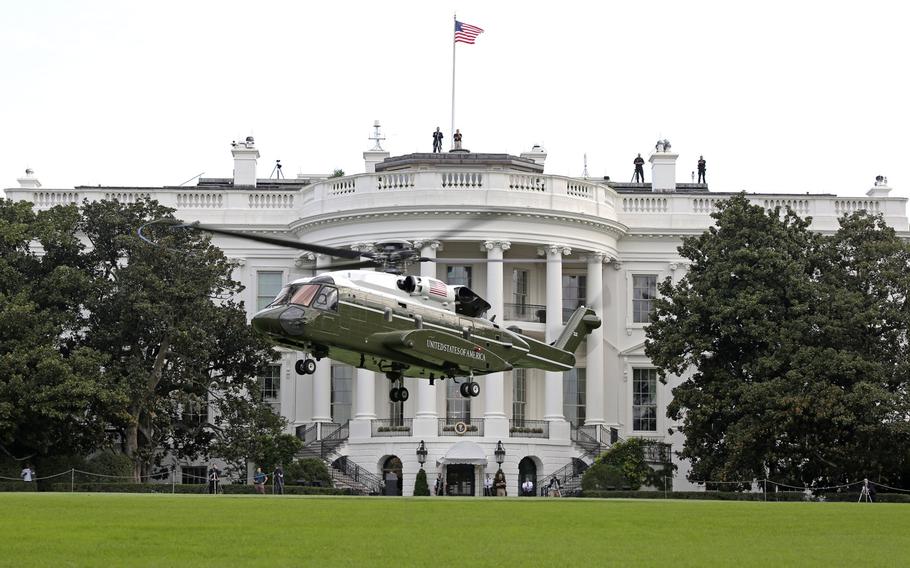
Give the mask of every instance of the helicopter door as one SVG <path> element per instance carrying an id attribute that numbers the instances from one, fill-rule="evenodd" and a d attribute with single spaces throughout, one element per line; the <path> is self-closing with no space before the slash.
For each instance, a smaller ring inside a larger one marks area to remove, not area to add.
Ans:
<path id="1" fill-rule="evenodd" d="M 324 333 L 334 335 L 338 334 L 339 317 L 338 316 L 338 290 L 333 286 L 323 285 L 312 301 L 311 307 L 321 311 L 318 320 L 320 324 L 319 326 Z"/>

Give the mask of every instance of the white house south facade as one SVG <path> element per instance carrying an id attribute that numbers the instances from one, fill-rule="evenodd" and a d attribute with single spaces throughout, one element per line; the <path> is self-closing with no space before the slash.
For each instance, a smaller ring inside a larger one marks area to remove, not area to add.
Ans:
<path id="1" fill-rule="evenodd" d="M 462 397 L 455 381 L 402 380 L 412 396 L 404 402 L 389 402 L 390 383 L 383 375 L 322 359 L 313 375 L 298 375 L 293 366 L 304 354 L 282 349 L 280 360 L 262 373 L 261 385 L 264 396 L 306 442 L 306 455 L 317 455 L 337 468 L 339 484 L 382 485 L 404 495 L 412 494 L 421 459 L 431 484 L 440 475 L 450 494 L 483 494 L 483 480 L 502 466 L 509 495 L 518 495 L 521 482 L 531 479 L 537 488 L 557 471 L 569 482 L 616 438 L 647 437 L 679 448 L 682 440 L 665 414 L 675 382 L 662 385 L 644 352 L 645 329 L 660 280 L 682 278 L 687 267 L 676 251 L 684 236 L 699 234 L 710 226 L 715 203 L 733 194 L 709 191 L 707 185 L 676 182 L 676 158 L 668 143 L 659 143 L 649 158 L 651 183 L 619 183 L 545 173 L 546 152 L 538 146 L 520 156 L 458 152 L 393 156 L 377 147 L 364 153 L 364 173 L 339 177 L 303 176 L 293 179 L 257 179 L 257 144 L 252 138 L 233 146 L 234 178 L 202 179 L 193 187 L 106 187 L 44 188 L 31 171 L 5 193 L 9 199 L 31 201 L 36 208 L 101 199 L 132 201 L 146 195 L 175 210 L 178 218 L 231 229 L 266 232 L 289 239 L 365 251 L 378 242 L 403 239 L 437 262 L 414 265 L 413 273 L 471 287 L 488 301 L 497 322 L 549 343 L 558 337 L 566 317 L 580 304 L 594 308 L 604 323 L 578 348 L 576 369 L 565 373 L 523 370 L 480 376 L 481 394 L 475 398 Z M 219 235 L 213 241 L 239 263 L 234 276 L 246 286 L 242 296 L 250 317 L 274 298 L 284 282 L 325 271 L 330 258 Z M 749 200 L 764 207 L 789 206 L 802 216 L 811 216 L 814 231 L 836 231 L 841 215 L 862 209 L 882 214 L 888 224 L 910 239 L 905 198 L 894 196 L 885 179 L 878 179 L 864 198 L 825 195 L 749 194 Z M 679 463 L 672 488 L 689 489 L 686 463 Z"/>

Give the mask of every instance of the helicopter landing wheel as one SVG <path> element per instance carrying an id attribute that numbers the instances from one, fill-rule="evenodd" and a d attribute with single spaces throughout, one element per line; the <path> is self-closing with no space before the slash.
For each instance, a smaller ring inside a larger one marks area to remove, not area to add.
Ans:
<path id="1" fill-rule="evenodd" d="M 468 393 L 471 397 L 477 397 L 480 393 L 480 388 L 479 383 L 473 381 L 465 384 L 467 385 L 466 389 Z"/>
<path id="2" fill-rule="evenodd" d="M 464 382 L 466 383 L 461 383 L 459 386 L 459 390 L 462 397 L 466 398 L 470 397 L 470 395 L 467 389 L 469 384 L 470 383 Z"/>
<path id="3" fill-rule="evenodd" d="M 295 369 L 298 374 L 303 375 L 307 375 L 314 374 L 316 369 L 316 362 L 311 359 L 299 359 L 295 364 Z"/>
<path id="4" fill-rule="evenodd" d="M 393 387 L 389 393 L 389 397 L 392 402 L 404 402 L 408 400 L 409 396 L 408 390 L 404 387 Z"/>

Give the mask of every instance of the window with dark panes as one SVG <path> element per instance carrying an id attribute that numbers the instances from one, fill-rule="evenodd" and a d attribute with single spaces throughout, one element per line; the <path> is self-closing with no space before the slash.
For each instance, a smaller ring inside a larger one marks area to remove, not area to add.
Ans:
<path id="1" fill-rule="evenodd" d="M 633 275 L 633 296 L 632 301 L 633 323 L 648 323 L 651 311 L 653 310 L 653 302 L 657 294 L 657 275 Z"/>
<path id="2" fill-rule="evenodd" d="M 262 310 L 274 300 L 282 290 L 283 284 L 283 273 L 279 271 L 259 271 L 257 274 L 257 310 Z"/>
<path id="3" fill-rule="evenodd" d="M 656 398 L 657 378 L 657 369 L 633 369 L 633 431 L 657 431 L 657 402 Z"/>

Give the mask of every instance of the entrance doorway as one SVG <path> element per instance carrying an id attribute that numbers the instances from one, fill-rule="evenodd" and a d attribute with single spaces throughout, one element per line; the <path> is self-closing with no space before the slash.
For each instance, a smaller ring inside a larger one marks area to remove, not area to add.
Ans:
<path id="1" fill-rule="evenodd" d="M 536 485 L 537 477 L 537 467 L 535 461 L 529 456 L 527 456 L 519 462 L 519 496 L 534 496 L 537 489 Z M 528 481 L 532 482 L 529 491 L 525 490 L 525 483 Z"/>
<path id="2" fill-rule="evenodd" d="M 446 495 L 467 496 L 475 496 L 475 466 L 470 464 L 451 464 L 446 466 Z"/>
<path id="3" fill-rule="evenodd" d="M 384 495 L 397 496 L 401 496 L 403 487 L 402 472 L 402 464 L 400 459 L 396 456 L 390 456 L 385 461 L 383 465 L 383 478 L 385 486 Z"/>

